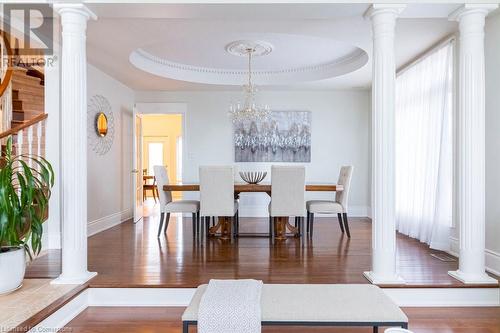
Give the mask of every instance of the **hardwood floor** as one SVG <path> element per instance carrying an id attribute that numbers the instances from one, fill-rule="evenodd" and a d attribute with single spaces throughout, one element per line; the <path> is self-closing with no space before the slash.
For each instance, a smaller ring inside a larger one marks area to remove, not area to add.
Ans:
<path id="1" fill-rule="evenodd" d="M 139 308 L 129 307 L 89 307 L 65 326 L 73 333 L 84 332 L 99 333 L 103 332 L 140 333 L 182 333 L 181 316 L 185 308 L 175 307 L 143 307 Z M 409 329 L 416 333 L 500 333 L 500 306 L 490 308 L 403 308 L 409 319 Z M 293 327 L 276 327 L 263 327 L 263 333 L 293 332 L 342 333 L 353 333 L 372 332 L 371 328 L 315 328 Z M 194 328 L 189 332 L 195 332 Z"/>
<path id="2" fill-rule="evenodd" d="M 348 238 L 340 232 L 336 216 L 329 218 L 316 218 L 313 238 L 291 239 L 271 244 L 268 238 L 240 238 L 231 243 L 214 238 L 199 240 L 192 238 L 191 218 L 171 217 L 167 235 L 157 238 L 158 216 L 156 209 L 147 205 L 147 215 L 142 222 L 135 224 L 129 221 L 90 237 L 88 247 L 88 260 L 89 270 L 98 272 L 98 276 L 89 282 L 91 287 L 195 287 L 214 278 L 228 279 L 233 278 L 249 278 L 260 279 L 267 283 L 369 283 L 361 274 L 371 268 L 371 222 L 365 218 L 350 218 L 352 239 Z M 398 270 L 410 287 L 468 287 L 447 275 L 448 271 L 458 269 L 457 261 L 445 262 L 431 256 L 432 252 L 426 245 L 398 233 L 397 240 L 398 251 L 397 258 Z M 56 277 L 60 270 L 60 253 L 51 252 L 47 255 L 39 258 L 28 267 L 27 277 Z M 268 230 L 267 218 L 241 218 L 240 232 L 264 232 Z"/>

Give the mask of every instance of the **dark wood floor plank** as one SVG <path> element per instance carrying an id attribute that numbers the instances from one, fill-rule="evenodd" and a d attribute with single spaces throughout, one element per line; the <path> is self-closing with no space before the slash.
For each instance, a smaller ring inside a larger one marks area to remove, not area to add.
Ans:
<path id="1" fill-rule="evenodd" d="M 226 279 L 241 278 L 260 279 L 267 283 L 369 283 L 363 276 L 363 272 L 369 270 L 371 265 L 371 221 L 366 218 L 351 218 L 350 223 L 352 238 L 348 238 L 340 232 L 336 215 L 329 218 L 316 218 L 314 238 L 290 238 L 283 242 L 270 243 L 269 238 L 240 238 L 232 243 L 213 238 L 201 241 L 192 238 L 191 218 L 171 217 L 167 235 L 157 238 L 158 218 L 157 210 L 149 207 L 148 216 L 138 223 L 126 222 L 90 237 L 88 245 L 88 270 L 100 273 L 90 283 L 91 287 L 195 287 L 214 278 Z M 397 238 L 397 269 L 410 287 L 469 287 L 449 276 L 448 271 L 457 269 L 459 262 L 443 262 L 431 256 L 432 251 L 425 244 L 398 233 Z M 26 277 L 56 277 L 60 271 L 60 252 L 50 251 L 48 255 L 38 258 L 28 268 Z M 268 228 L 268 218 L 241 218 L 240 232 L 266 232 Z"/>
<path id="2" fill-rule="evenodd" d="M 178 333 L 182 332 L 181 316 L 184 308 L 178 307 L 95 307 L 89 307 L 66 326 L 73 333 L 85 332 L 102 333 L 107 332 L 144 333 Z M 490 308 L 403 308 L 409 319 L 409 328 L 416 333 L 500 333 L 500 306 Z M 372 332 L 371 328 L 325 328 L 281 327 L 264 327 L 263 332 L 268 333 L 303 332 L 328 333 L 355 333 Z M 190 331 L 195 333 L 195 328 Z"/>

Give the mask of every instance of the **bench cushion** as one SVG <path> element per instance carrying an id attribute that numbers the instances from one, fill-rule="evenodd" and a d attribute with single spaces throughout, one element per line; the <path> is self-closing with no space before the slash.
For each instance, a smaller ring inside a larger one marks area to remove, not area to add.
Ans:
<path id="1" fill-rule="evenodd" d="M 379 287 L 368 284 L 263 284 L 261 299 L 262 322 L 354 322 L 358 323 L 383 322 L 405 323 L 409 320 L 404 313 Z M 194 296 L 182 317 L 182 321 L 197 321 L 199 303 L 207 285 L 203 285 L 198 287 Z"/>

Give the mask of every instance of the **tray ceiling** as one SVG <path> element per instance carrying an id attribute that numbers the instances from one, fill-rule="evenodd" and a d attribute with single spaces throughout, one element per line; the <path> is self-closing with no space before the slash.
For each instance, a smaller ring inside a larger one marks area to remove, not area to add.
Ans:
<path id="1" fill-rule="evenodd" d="M 254 58 L 255 81 L 264 89 L 363 89 L 371 86 L 371 63 L 370 58 L 372 47 L 370 22 L 362 17 L 369 5 L 363 4 L 343 4 L 219 5 L 93 4 L 88 6 L 99 16 L 98 21 L 88 22 L 88 52 L 89 62 L 135 90 L 223 90 L 240 89 L 240 85 L 245 83 L 247 60 L 230 54 L 225 49 L 228 43 L 238 40 L 262 40 L 272 45 L 274 50 L 268 55 Z M 396 62 L 401 66 L 440 40 L 458 30 L 456 23 L 447 20 L 447 14 L 457 8 L 456 4 L 410 5 L 398 21 L 396 33 Z"/>

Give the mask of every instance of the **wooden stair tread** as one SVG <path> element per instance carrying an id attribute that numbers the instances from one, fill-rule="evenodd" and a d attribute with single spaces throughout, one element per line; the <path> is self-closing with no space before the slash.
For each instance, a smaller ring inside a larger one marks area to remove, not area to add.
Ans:
<path id="1" fill-rule="evenodd" d="M 15 76 L 12 77 L 12 82 L 13 86 L 17 86 L 16 89 L 20 89 L 17 87 L 21 86 L 22 87 L 26 87 L 26 86 L 39 88 L 44 89 L 44 86 L 41 85 L 39 79 L 37 79 L 33 78 L 38 81 L 29 80 L 25 78 L 19 78 Z"/>
<path id="2" fill-rule="evenodd" d="M 32 95 L 36 95 L 42 97 L 43 97 L 44 93 L 44 87 L 42 86 L 31 86 L 25 85 L 21 87 L 17 87 L 17 91 L 25 93 L 31 93 Z"/>
<path id="3" fill-rule="evenodd" d="M 41 78 L 36 76 L 30 75 L 30 71 L 22 71 L 14 70 L 13 72 L 13 76 L 11 77 L 18 79 L 24 79 L 28 81 L 39 82 L 41 81 Z"/>
<path id="4" fill-rule="evenodd" d="M 39 92 L 40 91 L 35 92 L 23 90 L 19 90 L 14 88 L 12 91 L 13 93 L 13 99 L 20 100 L 25 99 L 20 96 L 27 97 L 29 96 L 35 98 L 39 98 L 44 99 L 44 95 Z M 43 88 L 41 92 L 43 93 Z"/>

